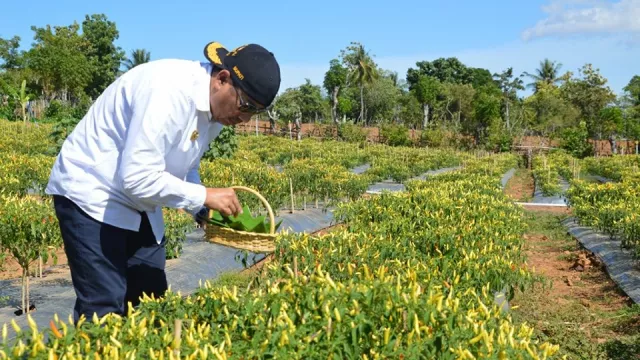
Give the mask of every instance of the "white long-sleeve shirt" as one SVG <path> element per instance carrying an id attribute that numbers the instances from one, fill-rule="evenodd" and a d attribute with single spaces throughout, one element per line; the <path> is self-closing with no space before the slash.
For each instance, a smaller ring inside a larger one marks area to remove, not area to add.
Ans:
<path id="1" fill-rule="evenodd" d="M 136 67 L 128 71 L 110 85 L 91 107 L 88 112 L 65 141 L 52 169 L 46 193 L 65 196 L 74 202 L 93 219 L 121 228 L 136 231 L 140 228 L 141 212 L 147 212 L 156 240 L 160 243 L 164 233 L 162 207 L 182 208 L 193 215 L 203 207 L 206 195 L 205 187 L 200 184 L 198 172 L 200 160 L 210 143 L 220 132 L 222 125 L 211 120 L 209 101 L 211 64 L 193 61 L 169 59 L 153 61 Z"/>

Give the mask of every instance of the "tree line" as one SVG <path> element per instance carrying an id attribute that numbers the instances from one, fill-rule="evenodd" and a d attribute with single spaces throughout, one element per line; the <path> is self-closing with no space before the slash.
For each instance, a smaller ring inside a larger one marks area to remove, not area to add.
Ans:
<path id="1" fill-rule="evenodd" d="M 40 99 L 51 105 L 45 115 L 50 118 L 64 115 L 71 116 L 81 114 L 104 90 L 118 76 L 129 69 L 151 60 L 149 51 L 142 49 L 133 49 L 129 56 L 118 46 L 114 43 L 120 36 L 115 23 L 111 21 L 103 14 L 86 15 L 82 23 L 75 22 L 67 26 L 54 26 L 48 25 L 44 27 L 30 26 L 33 33 L 33 42 L 28 50 L 20 50 L 22 39 L 18 36 L 7 38 L 0 37 L 0 118 L 14 119 L 21 118 L 26 121 L 27 113 L 26 108 L 29 100 Z"/>
<path id="2" fill-rule="evenodd" d="M 640 140 L 640 76 L 634 76 L 624 88 L 624 93 L 617 97 L 607 84 L 607 79 L 590 62 L 575 71 L 562 72 L 562 64 L 545 58 L 532 73 L 526 72 L 516 75 L 511 67 L 493 75 L 488 69 L 469 67 L 454 57 L 419 61 L 403 75 L 379 67 L 370 53 L 361 43 L 352 42 L 330 61 L 322 85 L 312 84 L 309 79 L 297 87 L 287 89 L 276 99 L 270 120 L 298 123 L 320 121 L 331 122 L 335 124 L 350 123 L 372 126 L 395 124 L 414 129 L 426 130 L 427 143 L 438 145 L 457 137 L 473 138 L 474 143 L 491 149 L 504 150 L 509 148 L 515 136 L 529 135 L 563 139 L 577 156 L 585 156 L 591 151 L 586 139 L 610 140 L 613 144 L 619 139 Z M 527 88 L 533 90 L 529 96 L 519 96 L 518 92 Z"/>
<path id="3" fill-rule="evenodd" d="M 563 72 L 562 64 L 549 59 L 542 60 L 538 68 L 518 75 L 510 67 L 498 73 L 469 66 L 454 57 L 418 61 L 403 74 L 381 68 L 374 60 L 375 56 L 361 43 L 351 42 L 329 62 L 322 84 L 314 84 L 308 79 L 299 86 L 282 90 L 268 115 L 271 123 L 291 123 L 298 127 L 303 123 L 353 124 L 371 126 L 389 125 L 422 130 L 427 144 L 435 146 L 448 144 L 465 139 L 490 149 L 507 150 L 516 135 L 536 135 L 548 138 L 560 138 L 572 145 L 575 155 L 585 155 L 589 150 L 585 139 L 607 139 L 613 143 L 620 139 L 640 140 L 640 76 L 634 76 L 624 88 L 624 93 L 617 97 L 607 84 L 607 79 L 591 64 Z M 0 38 L 0 118 L 27 120 L 29 100 L 42 99 L 48 104 L 42 120 L 80 119 L 92 101 L 118 76 L 129 69 L 150 60 L 150 53 L 144 49 L 133 49 L 129 57 L 115 42 L 120 35 L 115 23 L 102 14 L 86 15 L 84 21 L 66 26 L 32 26 L 33 42 L 28 50 L 20 50 L 21 37 Z M 527 96 L 520 96 L 519 92 L 528 87 L 533 91 Z"/>

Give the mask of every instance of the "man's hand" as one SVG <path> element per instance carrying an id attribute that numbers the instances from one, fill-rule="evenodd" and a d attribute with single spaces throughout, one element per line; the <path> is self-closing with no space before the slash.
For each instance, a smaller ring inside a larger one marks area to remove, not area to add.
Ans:
<path id="1" fill-rule="evenodd" d="M 233 215 L 237 216 L 243 211 L 236 194 L 233 188 L 206 188 L 207 193 L 204 205 L 206 208 L 219 211 L 223 215 L 228 216 Z"/>

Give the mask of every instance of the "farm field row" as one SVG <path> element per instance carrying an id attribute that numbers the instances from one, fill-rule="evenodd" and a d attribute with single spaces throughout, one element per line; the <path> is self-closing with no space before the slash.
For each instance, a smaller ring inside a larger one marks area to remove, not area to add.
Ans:
<path id="1" fill-rule="evenodd" d="M 563 342 L 545 342 L 535 329 L 538 325 L 514 320 L 496 304 L 496 294 L 504 292 L 508 301 L 516 295 L 525 296 L 542 278 L 530 270 L 523 249 L 527 227 L 523 210 L 504 194 L 499 180 L 508 170 L 520 166 L 517 155 L 505 154 L 477 158 L 474 154 L 445 150 L 402 148 L 313 140 L 291 141 L 273 137 L 240 137 L 239 147 L 233 158 L 204 162 L 199 172 L 203 183 L 213 186 L 245 185 L 259 190 L 276 210 L 317 200 L 337 208 L 333 214 L 345 225 L 325 235 L 280 234 L 273 258 L 242 287 L 206 284 L 188 298 L 171 292 L 161 299 L 146 299 L 138 309 L 131 309 L 129 315 L 86 320 L 77 328 L 65 319 L 54 318 L 49 325 L 29 321 L 29 329 L 6 323 L 3 338 L 17 336 L 17 343 L 4 343 L 0 357 L 69 358 L 74 356 L 110 358 L 253 358 L 276 357 L 299 358 L 557 358 Z M 13 151 L 7 147 L 0 151 L 0 167 L 6 170 L 0 178 L 4 191 L 0 213 L 0 244 L 16 244 L 11 252 L 32 260 L 60 245 L 50 201 L 46 196 L 27 196 L 28 190 L 45 180 L 52 156 L 37 152 Z M 608 201 L 635 199 L 635 157 L 576 160 L 561 152 L 534 159 L 535 182 L 556 193 L 554 182 L 561 177 L 571 182 L 571 208 L 581 221 L 610 222 L 600 229 L 619 226 L 620 222 L 595 211 Z M 179 252 L 180 238 L 193 226 L 186 215 L 166 208 L 168 231 L 176 240 L 176 257 Z M 387 179 L 404 182 L 407 192 L 361 197 L 371 183 Z M 615 182 L 607 184 L 592 184 L 581 178 L 586 170 L 609 175 Z M 420 180 L 407 180 L 425 171 L 455 166 L 462 169 Z M 256 198 L 240 193 L 241 201 L 258 210 Z M 364 163 L 371 166 L 360 175 L 349 170 Z M 617 216 L 633 209 L 627 207 L 612 213 Z M 27 251 L 27 243 L 37 247 Z"/>
<path id="2" fill-rule="evenodd" d="M 365 191 L 367 186 L 377 181 L 389 179 L 400 182 L 430 170 L 460 165 L 474 158 L 473 154 L 446 150 L 430 150 L 401 147 L 395 148 L 382 145 L 363 145 L 334 141 L 324 142 L 308 139 L 299 142 L 273 137 L 240 136 L 238 148 L 231 158 L 201 162 L 200 177 L 203 184 L 214 187 L 242 185 L 256 188 L 264 195 L 276 211 L 291 200 L 291 194 L 298 200 L 331 202 L 354 198 Z M 47 136 L 51 128 L 47 125 L 25 127 L 0 120 L 0 184 L 3 194 L 23 195 L 29 193 L 41 194 L 48 180 L 49 172 L 55 158 L 46 152 L 55 144 Z M 351 169 L 362 164 L 370 164 L 369 168 L 362 174 L 354 174 Z M 242 199 L 258 206 L 257 200 L 247 195 Z"/>
<path id="3" fill-rule="evenodd" d="M 29 355 L 38 357 L 100 354 L 101 358 L 132 357 L 168 358 L 174 355 L 196 358 L 248 358 L 269 356 L 293 358 L 359 358 L 404 357 L 447 358 L 484 357 L 515 358 L 522 357 L 551 358 L 559 346 L 532 340 L 532 328 L 526 325 L 517 326 L 494 303 L 494 292 L 506 289 L 508 297 L 534 283 L 536 279 L 526 268 L 521 251 L 523 224 L 521 210 L 502 194 L 500 175 L 516 163 L 515 156 L 481 159 L 458 171 L 407 184 L 408 192 L 394 194 L 388 193 L 339 205 L 338 214 L 345 224 L 343 229 L 318 237 L 302 234 L 286 234 L 278 239 L 274 260 L 255 276 L 249 289 L 218 287 L 207 284 L 192 296 L 184 298 L 172 293 L 161 299 L 147 299 L 126 317 L 110 316 L 100 319 L 88 319 L 76 328 L 61 319 L 54 319 L 49 330 L 37 332 L 36 325 L 19 333 L 17 345 L 3 349 L 13 356 Z M 51 337 L 52 342 L 43 342 L 44 333 Z M 181 327 L 176 338 L 175 324 Z"/>
<path id="4" fill-rule="evenodd" d="M 547 155 L 540 155 L 534 158 L 533 173 L 536 181 L 545 195 L 561 195 L 559 183 L 561 177 L 569 181 L 570 186 L 565 195 L 573 213 L 581 225 L 588 226 L 607 235 L 620 238 L 622 247 L 631 251 L 636 258 L 640 258 L 640 224 L 639 220 L 640 208 L 640 155 L 630 155 L 594 158 L 576 159 L 563 152 L 557 152 Z M 611 180 L 605 183 L 595 182 L 584 174 L 599 176 Z"/>
<path id="5" fill-rule="evenodd" d="M 239 148 L 232 158 L 202 162 L 200 170 L 201 181 L 208 186 L 219 187 L 242 185 L 256 189 L 265 196 L 276 213 L 284 206 L 297 206 L 303 202 L 322 201 L 323 206 L 357 198 L 375 181 L 388 178 L 404 179 L 428 170 L 454 165 L 473 158 L 470 154 L 458 153 L 450 151 L 407 149 L 400 155 L 402 150 L 381 146 L 360 150 L 357 145 L 339 142 L 323 142 L 313 141 L 295 142 L 266 137 L 241 137 Z M 56 263 L 56 255 L 61 254 L 62 244 L 50 197 L 43 193 L 54 158 L 50 155 L 31 151 L 12 151 L 7 147 L 0 154 L 0 185 L 2 189 L 0 196 L 0 265 L 10 258 L 22 271 L 23 286 L 21 310 L 29 307 L 29 277 L 41 272 L 41 264 Z M 167 259 L 179 257 L 187 234 L 195 228 L 190 216 L 176 209 L 163 209 L 165 216 L 167 243 Z M 20 149 L 34 149 L 48 141 L 41 128 L 17 126 L 5 130 L 11 135 L 3 141 L 21 141 L 24 146 Z M 259 200 L 250 194 L 239 192 L 239 196 L 242 203 L 254 210 L 263 210 Z M 372 163 L 371 167 L 363 174 L 354 174 L 346 167 L 359 165 L 365 162 Z M 281 171 L 270 165 L 282 165 Z"/>

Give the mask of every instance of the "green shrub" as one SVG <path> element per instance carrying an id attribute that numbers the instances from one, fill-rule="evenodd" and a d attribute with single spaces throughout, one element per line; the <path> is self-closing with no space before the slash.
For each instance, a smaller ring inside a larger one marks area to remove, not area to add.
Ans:
<path id="1" fill-rule="evenodd" d="M 49 135 L 50 140 L 52 141 L 53 145 L 49 147 L 47 154 L 53 156 L 57 155 L 59 153 L 64 142 L 68 136 L 74 129 L 77 125 L 81 119 L 68 115 L 58 119 L 53 126 L 51 133 Z"/>
<path id="2" fill-rule="evenodd" d="M 408 146 L 413 145 L 409 137 L 407 128 L 401 125 L 383 125 L 380 129 L 380 136 L 384 139 L 384 143 L 391 146 Z"/>
<path id="3" fill-rule="evenodd" d="M 588 132 L 585 121 L 581 121 L 579 126 L 566 128 L 561 135 L 561 148 L 569 152 L 573 156 L 577 158 L 584 158 L 593 155 L 593 147 L 588 141 Z"/>
<path id="4" fill-rule="evenodd" d="M 343 140 L 349 142 L 361 142 L 366 141 L 366 134 L 364 130 L 360 127 L 356 125 L 350 123 L 338 124 L 338 137 Z"/>
<path id="5" fill-rule="evenodd" d="M 238 147 L 238 140 L 235 131 L 235 127 L 231 126 L 224 126 L 219 134 L 216 138 L 210 145 L 209 149 L 204 153 L 202 158 L 207 160 L 224 159 L 228 159 L 232 157 Z"/>
<path id="6" fill-rule="evenodd" d="M 166 253 L 166 259 L 173 259 L 179 257 L 183 248 L 183 244 L 186 239 L 187 234 L 195 229 L 195 222 L 190 214 L 174 209 L 163 209 L 165 221 L 165 233 L 166 241 L 165 245 Z"/>

